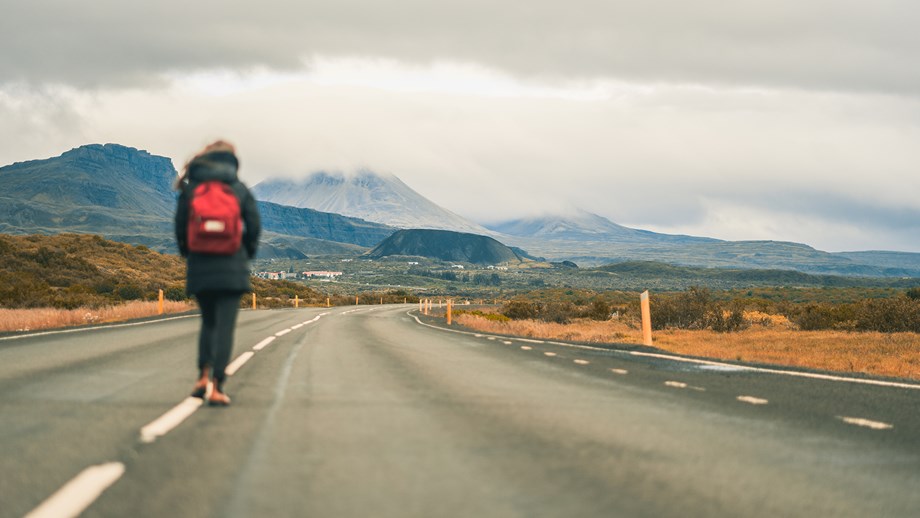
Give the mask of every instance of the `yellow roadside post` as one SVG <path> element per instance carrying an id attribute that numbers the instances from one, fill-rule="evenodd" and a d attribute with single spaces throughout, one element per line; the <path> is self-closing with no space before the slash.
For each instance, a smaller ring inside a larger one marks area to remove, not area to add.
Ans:
<path id="1" fill-rule="evenodd" d="M 356 295 L 355 300 L 355 305 L 358 305 L 359 303 L 359 297 L 360 296 Z"/>
<path id="2" fill-rule="evenodd" d="M 653 345 L 650 312 L 649 293 L 647 289 L 640 296 L 641 314 L 643 338 L 643 344 L 649 346 Z"/>
<path id="3" fill-rule="evenodd" d="M 299 296 L 295 294 L 295 298 L 294 305 L 295 303 L 295 308 L 299 308 Z"/>
<path id="4" fill-rule="evenodd" d="M 162 315 L 164 312 L 164 291 L 161 289 L 159 289 L 158 296 L 158 315 Z"/>
<path id="5" fill-rule="evenodd" d="M 326 308 L 331 307 L 330 300 L 330 299 L 328 296 L 326 302 Z"/>
<path id="6" fill-rule="evenodd" d="M 256 308 L 256 295 L 253 291 L 252 296 L 252 309 L 255 310 Z"/>
<path id="7" fill-rule="evenodd" d="M 382 305 L 384 302 L 384 300 L 382 296 L 380 298 L 380 304 Z"/>
<path id="8" fill-rule="evenodd" d="M 452 323 L 452 303 L 451 299 L 447 299 L 447 307 L 446 318 L 447 324 L 449 327 Z"/>

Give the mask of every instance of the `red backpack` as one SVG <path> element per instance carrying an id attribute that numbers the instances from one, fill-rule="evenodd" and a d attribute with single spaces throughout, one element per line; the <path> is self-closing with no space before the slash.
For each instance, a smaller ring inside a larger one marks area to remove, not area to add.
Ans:
<path id="1" fill-rule="evenodd" d="M 234 255 L 240 247 L 242 236 L 242 225 L 240 204 L 232 188 L 224 182 L 214 180 L 204 182 L 195 187 L 191 197 L 188 224 L 188 248 L 190 252 L 219 255 Z"/>

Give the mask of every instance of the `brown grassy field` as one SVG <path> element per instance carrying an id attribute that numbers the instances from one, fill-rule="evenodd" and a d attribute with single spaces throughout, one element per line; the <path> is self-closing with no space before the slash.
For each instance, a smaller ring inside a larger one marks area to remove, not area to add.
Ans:
<path id="1" fill-rule="evenodd" d="M 146 317 L 156 315 L 158 311 L 157 302 L 135 301 L 112 306 L 92 309 L 87 308 L 68 310 L 48 308 L 36 309 L 0 309 L 0 331 L 28 331 L 89 324 L 114 322 Z M 193 310 L 196 306 L 190 302 L 164 301 L 164 313 L 178 313 Z"/>
<path id="2" fill-rule="evenodd" d="M 692 356 L 812 368 L 832 371 L 920 379 L 920 333 L 891 333 L 828 331 L 800 331 L 792 329 L 781 316 L 773 320 L 762 318 L 761 323 L 741 332 L 721 333 L 705 330 L 666 330 L 653 333 L 654 346 L 665 351 Z M 484 332 L 547 339 L 601 343 L 608 342 L 642 344 L 641 330 L 624 322 L 613 320 L 603 322 L 578 319 L 566 325 L 529 320 L 498 322 L 470 314 L 461 314 L 454 319 L 458 324 Z"/>

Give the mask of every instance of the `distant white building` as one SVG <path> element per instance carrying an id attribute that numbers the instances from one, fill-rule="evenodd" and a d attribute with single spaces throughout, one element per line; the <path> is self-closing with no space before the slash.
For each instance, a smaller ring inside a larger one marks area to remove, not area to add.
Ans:
<path id="1" fill-rule="evenodd" d="M 462 265 L 458 264 L 453 264 L 451 267 L 455 269 L 462 269 L 466 268 Z"/>
<path id="2" fill-rule="evenodd" d="M 272 271 L 262 271 L 256 273 L 255 276 L 259 278 L 270 280 L 285 280 L 289 273 L 282 271 L 270 272 Z"/>
<path id="3" fill-rule="evenodd" d="M 319 278 L 334 279 L 342 275 L 344 272 L 336 271 L 305 271 L 301 273 L 303 278 Z"/>

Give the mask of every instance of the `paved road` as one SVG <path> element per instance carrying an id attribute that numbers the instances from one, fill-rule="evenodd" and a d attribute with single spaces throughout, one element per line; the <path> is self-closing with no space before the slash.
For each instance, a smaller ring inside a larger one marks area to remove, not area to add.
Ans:
<path id="1" fill-rule="evenodd" d="M 89 516 L 248 516 L 486 516 L 920 516 L 920 388 L 909 384 L 875 385 L 681 361 L 672 358 L 447 331 L 426 325 L 406 305 L 242 312 L 235 355 L 254 352 L 227 384 L 235 403 L 229 408 L 191 407 L 185 399 L 194 377 L 196 318 L 179 318 L 137 325 L 0 340 L 0 516 L 21 516 L 60 504 Z"/>

